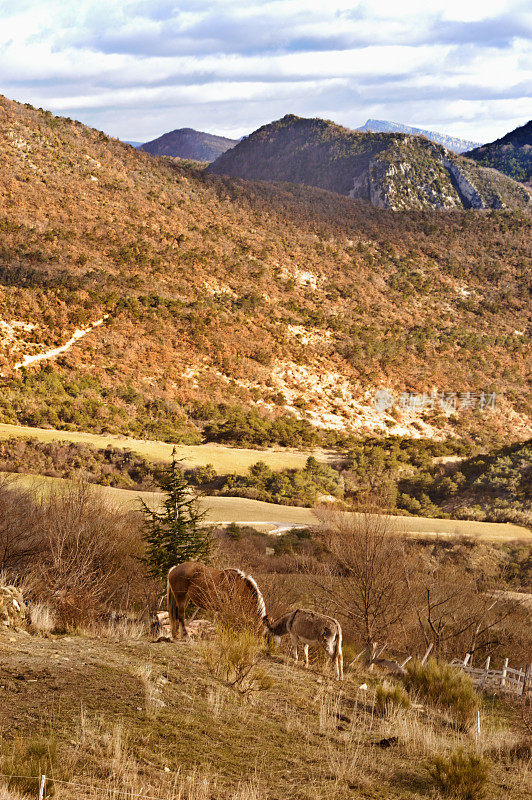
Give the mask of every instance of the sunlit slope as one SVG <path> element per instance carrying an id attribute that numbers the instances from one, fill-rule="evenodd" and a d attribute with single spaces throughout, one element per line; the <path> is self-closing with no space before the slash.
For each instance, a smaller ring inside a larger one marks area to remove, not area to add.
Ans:
<path id="1" fill-rule="evenodd" d="M 208 421 L 225 419 L 234 406 L 253 407 L 270 416 L 289 413 L 314 425 L 344 431 L 438 435 L 474 431 L 524 438 L 530 429 L 527 384 L 530 314 L 525 287 L 530 263 L 530 219 L 519 213 L 491 213 L 415 211 L 401 214 L 374 208 L 312 187 L 276 186 L 205 175 L 201 170 L 152 157 L 81 124 L 0 99 L 0 371 L 3 375 L 0 397 L 0 422 L 77 430 L 197 444 Z M 431 407 L 400 405 L 399 397 L 421 393 L 454 394 L 496 392 L 495 408 L 483 413 L 467 402 L 450 414 Z M 68 343 L 76 329 L 83 329 L 106 316 L 105 320 L 57 356 L 14 372 L 14 364 Z M 384 387 L 394 393 L 396 408 L 375 408 L 375 391 Z"/>

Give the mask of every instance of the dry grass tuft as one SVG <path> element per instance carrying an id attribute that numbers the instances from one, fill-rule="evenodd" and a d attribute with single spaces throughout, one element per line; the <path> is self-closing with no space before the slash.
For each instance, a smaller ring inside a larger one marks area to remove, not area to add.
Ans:
<path id="1" fill-rule="evenodd" d="M 56 626 L 56 616 L 54 611 L 48 604 L 41 602 L 36 602 L 30 605 L 29 611 L 31 627 L 33 633 L 47 635 L 52 633 Z"/>
<path id="2" fill-rule="evenodd" d="M 407 675 L 404 680 L 407 688 L 412 691 L 417 691 L 421 697 L 446 713 L 452 723 L 462 730 L 467 730 L 473 723 L 479 707 L 479 699 L 469 676 L 447 664 L 431 658 L 425 665 L 418 662 L 410 662 L 407 666 Z"/>
<path id="3" fill-rule="evenodd" d="M 24 795 L 13 789 L 9 788 L 8 783 L 0 783 L 0 800 L 24 800 Z"/>
<path id="4" fill-rule="evenodd" d="M 448 756 L 434 756 L 428 768 L 430 774 L 436 786 L 444 795 L 463 800 L 479 800 L 484 796 L 489 773 L 490 763 L 480 755 L 472 752 L 466 753 L 460 748 Z"/>
<path id="5" fill-rule="evenodd" d="M 411 705 L 411 701 L 409 695 L 401 685 L 397 684 L 391 686 L 385 683 L 377 685 L 375 693 L 375 707 L 378 714 L 382 715 L 389 714 L 395 708 L 403 708 L 408 709 Z"/>

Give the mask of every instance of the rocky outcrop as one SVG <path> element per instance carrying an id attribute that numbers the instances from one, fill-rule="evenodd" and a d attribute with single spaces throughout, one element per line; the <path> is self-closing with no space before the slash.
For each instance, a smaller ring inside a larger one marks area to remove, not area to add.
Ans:
<path id="1" fill-rule="evenodd" d="M 27 621 L 27 608 L 21 590 L 12 585 L 0 586 L 0 626 L 16 629 L 25 629 Z"/>
<path id="2" fill-rule="evenodd" d="M 459 167 L 448 158 L 443 157 L 442 162 L 451 175 L 453 183 L 460 197 L 465 208 L 483 209 L 486 208 L 483 198 L 473 184 Z M 498 207 L 502 206 L 501 202 Z"/>

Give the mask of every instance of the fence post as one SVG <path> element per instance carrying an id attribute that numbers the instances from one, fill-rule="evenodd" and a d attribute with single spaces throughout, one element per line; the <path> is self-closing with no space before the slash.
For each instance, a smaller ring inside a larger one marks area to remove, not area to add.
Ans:
<path id="1" fill-rule="evenodd" d="M 46 780 L 46 776 L 43 774 L 42 776 L 41 774 L 41 779 L 39 791 L 39 800 L 44 800 L 44 792 Z"/>
<path id="2" fill-rule="evenodd" d="M 484 674 L 481 679 L 480 684 L 482 687 L 486 684 L 489 674 L 489 669 L 491 657 L 489 655 L 486 660 L 486 661 L 484 669 Z"/>
<path id="3" fill-rule="evenodd" d="M 510 659 L 506 658 L 503 665 L 501 683 L 501 687 L 504 687 L 506 684 L 507 669 L 509 660 Z"/>
<path id="4" fill-rule="evenodd" d="M 523 683 L 522 696 L 525 700 L 527 694 L 528 686 L 531 680 L 532 670 L 532 663 L 526 666 L 524 674 Z"/>
<path id="5" fill-rule="evenodd" d="M 434 642 L 431 642 L 428 647 L 420 663 L 423 665 L 425 664 L 430 653 L 433 647 Z"/>
<path id="6" fill-rule="evenodd" d="M 467 666 L 470 659 L 471 655 L 470 653 L 466 653 L 463 663 L 464 668 L 466 666 Z"/>

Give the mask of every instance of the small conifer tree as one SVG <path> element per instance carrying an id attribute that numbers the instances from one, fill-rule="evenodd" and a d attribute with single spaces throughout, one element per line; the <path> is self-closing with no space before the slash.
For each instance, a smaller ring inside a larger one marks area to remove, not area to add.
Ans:
<path id="1" fill-rule="evenodd" d="M 156 479 L 158 485 L 166 494 L 163 511 L 158 512 L 153 510 L 142 500 L 142 508 L 145 518 L 142 537 L 146 545 L 146 552 L 143 560 L 148 566 L 149 576 L 166 580 L 168 570 L 174 565 L 188 561 L 206 560 L 210 554 L 212 541 L 209 530 L 201 525 L 206 512 L 200 512 L 198 502 L 199 498 L 198 493 L 192 490 L 181 469 L 174 448 L 170 466 L 160 470 Z"/>

